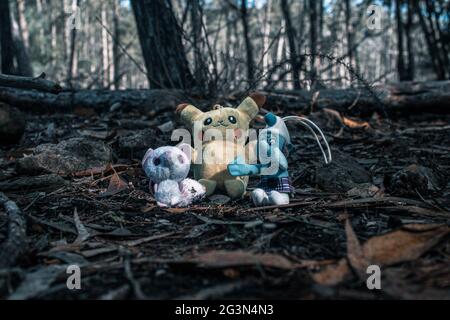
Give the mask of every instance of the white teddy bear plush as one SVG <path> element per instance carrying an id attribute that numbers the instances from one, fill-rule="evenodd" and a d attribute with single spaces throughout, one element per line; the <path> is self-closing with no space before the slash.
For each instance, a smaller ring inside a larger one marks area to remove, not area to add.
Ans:
<path id="1" fill-rule="evenodd" d="M 182 151 L 183 146 L 176 147 L 166 146 L 155 149 L 157 150 L 150 149 L 147 151 L 142 161 L 143 168 L 146 174 L 150 179 L 150 188 L 153 192 L 158 205 L 161 207 L 186 207 L 190 205 L 194 202 L 202 199 L 205 194 L 205 189 L 201 184 L 194 180 L 187 178 L 190 168 L 190 157 Z M 188 151 L 190 148 L 186 148 Z"/>

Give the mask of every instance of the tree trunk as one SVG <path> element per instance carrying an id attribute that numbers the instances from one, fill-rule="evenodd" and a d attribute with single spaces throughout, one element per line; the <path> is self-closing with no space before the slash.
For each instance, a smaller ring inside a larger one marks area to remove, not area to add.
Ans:
<path id="1" fill-rule="evenodd" d="M 18 20 L 19 31 L 24 44 L 26 50 L 29 50 L 29 29 L 27 21 L 25 15 L 25 0 L 17 0 L 16 3 L 16 8 Z"/>
<path id="2" fill-rule="evenodd" d="M 310 48 L 312 56 L 311 58 L 310 67 L 311 87 L 314 87 L 317 80 L 316 67 L 316 59 L 315 55 L 317 54 L 317 13 L 316 4 L 315 0 L 309 0 L 310 25 Z"/>
<path id="3" fill-rule="evenodd" d="M 345 25 L 347 41 L 347 50 L 350 64 L 354 65 L 353 46 L 353 31 L 351 25 L 351 5 L 350 0 L 345 0 Z"/>
<path id="4" fill-rule="evenodd" d="M 414 80 L 415 68 L 414 50 L 412 37 L 411 34 L 412 29 L 413 25 L 413 3 L 411 3 L 415 0 L 406 0 L 408 1 L 407 6 L 407 23 L 405 29 L 406 38 L 407 42 L 408 62 L 407 73 L 407 80 L 410 81 Z"/>
<path id="5" fill-rule="evenodd" d="M 109 47 L 108 34 L 106 28 L 108 28 L 108 24 L 107 15 L 106 11 L 105 4 L 102 4 L 101 9 L 101 18 L 102 24 L 106 27 L 102 27 L 101 37 L 102 39 L 102 72 L 103 88 L 108 88 L 108 90 L 110 86 L 109 79 Z"/>
<path id="6" fill-rule="evenodd" d="M 266 78 L 268 74 L 269 65 L 270 61 L 270 55 L 269 50 L 271 30 L 272 17 L 272 0 L 267 0 L 266 6 L 264 23 L 263 30 L 263 43 L 262 50 L 263 60 L 262 62 L 263 74 Z M 267 79 L 266 84 L 267 85 L 268 84 L 270 79 Z"/>
<path id="7" fill-rule="evenodd" d="M 28 24 L 25 17 L 25 0 L 18 0 L 16 3 L 16 15 L 12 16 L 13 29 L 14 51 L 16 59 L 17 65 L 17 74 L 24 76 L 33 76 L 33 70 L 29 54 L 29 31 Z"/>
<path id="8" fill-rule="evenodd" d="M 398 50 L 397 61 L 397 68 L 399 79 L 400 81 L 404 81 L 407 80 L 407 76 L 405 66 L 404 60 L 403 39 L 403 24 L 401 14 L 402 16 L 401 9 L 401 1 L 403 0 L 395 0 L 395 10 L 397 26 L 397 46 Z"/>
<path id="9" fill-rule="evenodd" d="M 77 73 L 77 69 L 76 48 L 76 44 L 77 30 L 75 26 L 74 25 L 71 31 L 70 29 L 71 32 L 69 58 L 68 68 L 67 81 L 69 84 L 69 86 L 71 86 L 71 82 L 75 73 Z M 80 0 L 75 0 L 77 1 L 73 3 L 72 8 L 72 12 L 75 13 L 79 4 Z"/>
<path id="10" fill-rule="evenodd" d="M 141 46 L 147 70 L 147 75 L 149 82 L 151 88 L 176 88 L 187 89 L 195 86 L 195 82 L 189 68 L 182 42 L 182 31 L 173 13 L 171 4 L 169 0 L 132 0 L 131 2 L 137 26 Z"/>
<path id="11" fill-rule="evenodd" d="M 247 77 L 251 86 L 255 78 L 255 70 L 253 52 L 253 48 L 249 33 L 248 14 L 247 5 L 248 7 L 248 0 L 241 0 L 241 17 L 243 28 L 243 34 L 245 42 L 246 49 L 247 65 Z"/>
<path id="12" fill-rule="evenodd" d="M 281 8 L 286 25 L 286 31 L 289 45 L 290 53 L 290 60 L 292 68 L 292 75 L 293 79 L 294 89 L 301 89 L 300 78 L 300 70 L 301 66 L 297 51 L 296 38 L 296 33 L 294 27 L 293 29 L 290 13 L 290 9 L 287 0 L 281 0 Z"/>
<path id="13" fill-rule="evenodd" d="M 115 91 L 120 89 L 121 79 L 121 66 L 119 46 L 121 36 L 120 31 L 119 23 L 119 19 L 120 1 L 114 0 L 113 3 L 113 32 L 114 36 L 113 43 L 113 58 L 114 72 L 113 77 L 114 87 Z"/>
<path id="14" fill-rule="evenodd" d="M 12 25 L 9 4 L 9 0 L 2 0 L 0 3 L 0 35 L 1 57 L 1 67 L 2 73 L 7 74 L 15 74 L 14 63 L 14 46 L 12 32 Z"/>
<path id="15" fill-rule="evenodd" d="M 192 29 L 193 41 L 192 45 L 194 50 L 194 75 L 198 88 L 203 91 L 207 88 L 207 66 L 205 65 L 202 53 L 202 47 L 203 43 L 202 34 L 202 23 L 203 15 L 201 7 L 199 0 L 190 0 L 191 4 L 190 8 Z"/>
<path id="16" fill-rule="evenodd" d="M 445 80 L 445 72 L 442 61 L 440 57 L 439 51 L 436 44 L 433 40 L 433 36 L 430 31 L 428 27 L 419 4 L 417 1 L 413 1 L 414 3 L 414 7 L 416 14 L 419 18 L 420 23 L 422 28 L 427 45 L 428 50 L 433 66 L 435 72 L 438 80 Z"/>

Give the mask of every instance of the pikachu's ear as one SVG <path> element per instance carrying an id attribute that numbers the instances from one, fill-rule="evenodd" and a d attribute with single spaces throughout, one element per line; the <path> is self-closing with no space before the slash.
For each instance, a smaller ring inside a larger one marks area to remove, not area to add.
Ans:
<path id="1" fill-rule="evenodd" d="M 176 109 L 176 114 L 178 114 L 182 122 L 186 125 L 191 126 L 192 124 L 203 112 L 194 106 L 189 104 L 180 104 Z"/>
<path id="2" fill-rule="evenodd" d="M 248 97 L 239 105 L 237 109 L 241 112 L 247 115 L 251 121 L 257 114 L 258 114 L 259 110 L 264 104 L 266 100 L 265 96 L 259 93 L 255 92 L 256 93 L 253 93 Z"/>

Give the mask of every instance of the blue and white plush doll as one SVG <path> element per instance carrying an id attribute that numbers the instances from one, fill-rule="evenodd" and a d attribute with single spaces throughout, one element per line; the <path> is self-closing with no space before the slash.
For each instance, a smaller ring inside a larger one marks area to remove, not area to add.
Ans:
<path id="1" fill-rule="evenodd" d="M 190 164 L 191 160 L 187 151 L 191 147 L 179 145 L 178 147 L 168 146 L 157 148 L 156 150 L 150 149 L 147 151 L 142 161 L 142 165 L 145 172 L 150 179 L 150 190 L 152 191 L 159 207 L 186 207 L 190 205 L 194 202 L 202 199 L 205 194 L 205 189 L 201 184 L 194 180 L 187 178 L 190 168 Z"/>
<path id="2" fill-rule="evenodd" d="M 287 156 L 292 147 L 290 135 L 285 123 L 287 121 L 293 120 L 297 121 L 306 127 L 313 135 L 318 143 L 324 157 L 326 165 L 332 161 L 331 152 L 327 141 L 323 133 L 317 125 L 308 119 L 296 116 L 292 116 L 281 118 L 269 112 L 265 117 L 266 127 L 259 134 L 257 144 L 257 151 L 258 163 L 254 164 L 246 164 L 242 158 L 238 158 L 228 165 L 228 171 L 234 176 L 260 175 L 261 179 L 255 190 L 251 194 L 252 200 L 256 206 L 279 205 L 288 204 L 291 196 L 295 191 L 289 176 Z M 314 129 L 316 129 L 326 145 L 327 153 L 324 151 L 319 138 Z"/>

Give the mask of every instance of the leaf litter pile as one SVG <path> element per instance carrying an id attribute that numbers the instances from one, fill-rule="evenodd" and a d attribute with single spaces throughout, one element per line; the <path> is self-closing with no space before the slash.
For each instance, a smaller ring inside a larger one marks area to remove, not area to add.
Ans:
<path id="1" fill-rule="evenodd" d="M 327 167 L 323 164 L 316 144 L 308 132 L 290 125 L 295 151 L 289 156 L 290 174 L 296 188 L 296 194 L 289 205 L 254 208 L 248 197 L 235 202 L 224 196 L 216 195 L 190 208 L 160 209 L 148 191 L 148 182 L 140 166 L 140 161 L 147 148 L 168 145 L 172 129 L 178 126 L 173 111 L 144 113 L 119 111 L 98 114 L 91 110 L 81 109 L 72 114 L 26 115 L 26 131 L 19 145 L 0 149 L 0 299 L 213 299 L 242 298 L 333 299 L 450 299 L 450 186 L 449 179 L 450 157 L 450 115 L 419 115 L 386 120 L 375 114 L 369 118 L 354 118 L 326 109 L 309 114 L 325 131 L 332 147 L 334 162 Z M 68 290 L 66 285 L 68 265 L 78 265 L 81 269 L 81 290 Z M 381 272 L 381 290 L 368 290 L 366 283 L 369 265 L 379 265 Z M 295 110 L 283 111 L 271 108 L 277 113 L 296 114 Z M 259 179 L 252 178 L 250 190 Z"/>

